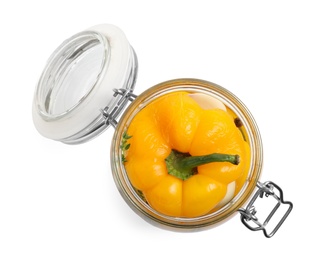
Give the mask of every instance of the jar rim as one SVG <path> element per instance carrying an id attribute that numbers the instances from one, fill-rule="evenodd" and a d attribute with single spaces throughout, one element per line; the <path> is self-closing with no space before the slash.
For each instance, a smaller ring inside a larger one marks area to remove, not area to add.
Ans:
<path id="1" fill-rule="evenodd" d="M 263 157 L 261 139 L 260 134 L 254 119 L 249 111 L 243 103 L 233 94 L 219 85 L 207 81 L 196 79 L 176 79 L 160 83 L 150 88 L 138 96 L 122 116 L 118 124 L 112 140 L 111 155 L 111 163 L 113 176 L 116 184 L 122 196 L 134 211 L 146 220 L 153 224 L 157 224 L 161 227 L 170 229 L 173 228 L 184 230 L 189 229 L 205 228 L 228 219 L 232 215 L 237 212 L 238 209 L 243 206 L 251 195 L 261 174 Z M 202 216 L 191 218 L 167 216 L 156 211 L 140 198 L 130 182 L 124 167 L 121 162 L 120 141 L 129 123 L 139 110 L 160 96 L 175 91 L 183 91 L 208 93 L 208 94 L 221 100 L 222 102 L 236 113 L 245 125 L 246 131 L 249 137 L 249 142 L 251 150 L 251 165 L 249 171 L 247 180 L 238 194 L 228 203 L 216 211 Z"/>

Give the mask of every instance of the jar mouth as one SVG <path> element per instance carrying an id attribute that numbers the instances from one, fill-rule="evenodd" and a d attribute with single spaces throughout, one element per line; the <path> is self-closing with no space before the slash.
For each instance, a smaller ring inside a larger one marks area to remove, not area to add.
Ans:
<path id="1" fill-rule="evenodd" d="M 69 113 L 81 104 L 97 84 L 108 63 L 110 52 L 108 40 L 99 33 L 91 31 L 84 31 L 73 36 L 59 46 L 51 56 L 40 78 L 36 94 L 36 101 L 40 114 L 47 120 L 52 120 L 60 118 Z"/>
<path id="2" fill-rule="evenodd" d="M 260 176 L 262 167 L 262 145 L 259 131 L 255 122 L 252 116 L 244 104 L 235 96 L 227 90 L 217 85 L 210 82 L 194 79 L 176 79 L 159 84 L 142 93 L 130 106 L 125 112 L 119 122 L 112 141 L 111 158 L 112 170 L 115 182 L 122 196 L 134 211 L 146 220 L 153 224 L 157 224 L 162 228 L 193 229 L 207 227 L 228 219 L 233 214 L 246 202 L 252 193 Z M 121 159 L 122 152 L 120 146 L 122 137 L 134 116 L 143 108 L 152 101 L 161 96 L 176 91 L 185 91 L 191 93 L 203 93 L 217 99 L 232 111 L 241 121 L 243 125 L 243 130 L 251 149 L 251 161 L 247 179 L 241 189 L 228 203 L 216 210 L 208 214 L 196 217 L 173 217 L 162 214 L 153 209 L 148 203 L 141 198 L 130 182 Z"/>

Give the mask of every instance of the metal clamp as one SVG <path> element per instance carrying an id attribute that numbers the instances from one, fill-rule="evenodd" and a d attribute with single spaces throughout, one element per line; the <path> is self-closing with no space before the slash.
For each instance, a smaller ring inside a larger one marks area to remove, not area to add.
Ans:
<path id="1" fill-rule="evenodd" d="M 262 230 L 265 236 L 268 238 L 272 237 L 277 231 L 283 223 L 288 216 L 292 209 L 294 205 L 290 202 L 283 200 L 283 192 L 281 188 L 277 185 L 272 182 L 268 181 L 263 184 L 259 182 L 257 184 L 258 189 L 245 209 L 239 209 L 241 216 L 241 220 L 244 225 L 251 230 L 254 231 Z M 263 223 L 260 223 L 256 215 L 257 211 L 254 204 L 258 197 L 263 198 L 263 194 L 266 197 L 273 196 L 277 201 L 277 203 L 272 210 Z M 281 204 L 288 204 L 288 209 L 272 231 L 268 233 L 266 229 L 267 225 L 274 215 Z M 249 223 L 251 220 L 254 224 L 255 222 L 255 226 L 251 226 Z M 278 194 L 274 191 L 277 190 Z"/>

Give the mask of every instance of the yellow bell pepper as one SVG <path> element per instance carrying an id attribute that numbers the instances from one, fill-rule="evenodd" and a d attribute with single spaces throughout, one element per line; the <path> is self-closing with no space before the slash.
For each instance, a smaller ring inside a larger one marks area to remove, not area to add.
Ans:
<path id="1" fill-rule="evenodd" d="M 140 111 L 132 120 L 122 140 L 123 160 L 127 174 L 134 188 L 142 193 L 145 199 L 153 209 L 166 215 L 180 217 L 194 217 L 203 215 L 212 211 L 226 195 L 228 183 L 236 181 L 235 195 L 241 188 L 247 176 L 250 158 L 249 147 L 235 123 L 231 114 L 221 109 L 204 109 L 186 92 L 179 91 L 167 94 L 155 100 Z"/>

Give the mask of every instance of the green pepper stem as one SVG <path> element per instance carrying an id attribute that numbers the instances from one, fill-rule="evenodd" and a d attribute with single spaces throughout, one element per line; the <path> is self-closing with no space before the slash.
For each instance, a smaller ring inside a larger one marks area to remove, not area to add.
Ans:
<path id="1" fill-rule="evenodd" d="M 239 165 L 239 157 L 238 155 L 234 155 L 217 153 L 201 156 L 194 156 L 186 157 L 180 160 L 179 160 L 178 164 L 180 164 L 181 168 L 192 168 L 205 164 L 213 162 L 229 162 L 235 165 Z"/>
<path id="2" fill-rule="evenodd" d="M 197 173 L 197 167 L 208 163 L 217 162 L 228 162 L 233 164 L 238 165 L 240 161 L 239 155 L 235 155 L 216 153 L 200 156 L 191 156 L 187 153 L 182 153 L 175 150 L 172 150 L 168 157 L 165 160 L 167 168 L 169 174 L 181 179 L 185 180 Z"/>

